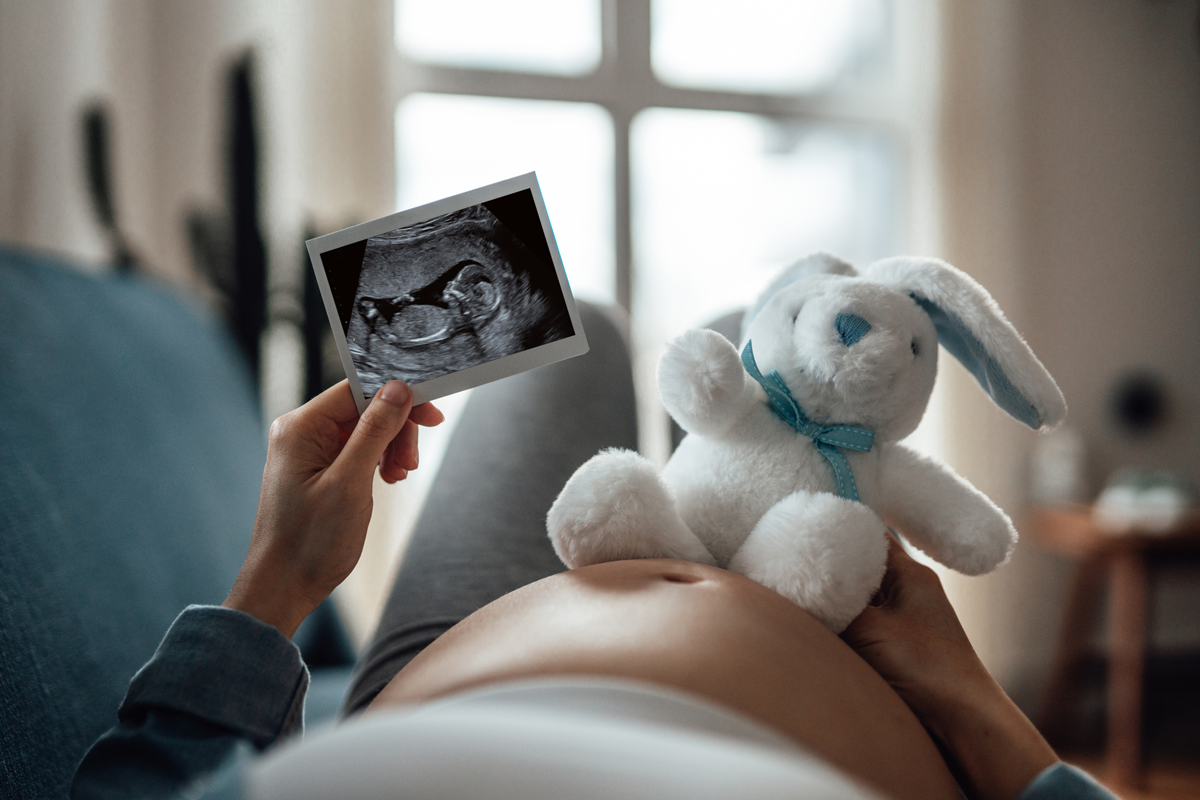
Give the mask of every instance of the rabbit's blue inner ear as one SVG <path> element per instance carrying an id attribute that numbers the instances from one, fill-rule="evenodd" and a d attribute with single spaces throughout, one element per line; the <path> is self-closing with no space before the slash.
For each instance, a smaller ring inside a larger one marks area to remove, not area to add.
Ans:
<path id="1" fill-rule="evenodd" d="M 915 294 L 911 294 L 912 299 L 928 314 L 933 322 L 940 344 L 966 368 L 999 406 L 1012 416 L 1035 430 L 1040 429 L 1042 422 L 1041 415 L 1031 402 L 1013 385 L 999 364 L 961 319 L 930 301 Z"/>
<path id="2" fill-rule="evenodd" d="M 841 313 L 836 316 L 835 327 L 843 342 L 847 347 L 851 346 L 870 330 L 871 326 L 865 319 L 858 315 L 847 313 Z"/>

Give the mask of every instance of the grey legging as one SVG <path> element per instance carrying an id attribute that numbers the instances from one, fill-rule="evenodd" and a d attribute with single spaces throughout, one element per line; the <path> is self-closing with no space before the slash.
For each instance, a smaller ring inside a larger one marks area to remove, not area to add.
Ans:
<path id="1" fill-rule="evenodd" d="M 580 311 L 591 351 L 585 355 L 484 386 L 473 393 L 449 445 L 372 640 L 362 656 L 342 712 L 351 715 L 366 706 L 406 664 L 435 639 L 471 613 L 507 593 L 564 569 L 546 535 L 545 516 L 558 492 L 577 467 L 605 447 L 637 447 L 635 403 L 628 345 L 609 317 L 597 308 L 581 304 Z"/>

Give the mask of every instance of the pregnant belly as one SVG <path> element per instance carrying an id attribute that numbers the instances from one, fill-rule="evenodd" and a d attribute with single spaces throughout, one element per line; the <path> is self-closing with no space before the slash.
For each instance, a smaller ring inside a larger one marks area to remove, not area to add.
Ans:
<path id="1" fill-rule="evenodd" d="M 934 743 L 898 695 L 836 635 L 780 595 L 739 575 L 703 565 L 667 560 L 643 560 L 607 563 L 555 575 L 504 596 L 459 623 L 410 662 L 371 704 L 375 708 L 425 701 L 481 685 L 540 676 L 601 675 L 647 680 L 687 691 L 766 723 L 850 774 L 898 798 L 956 798 L 960 795 Z"/>

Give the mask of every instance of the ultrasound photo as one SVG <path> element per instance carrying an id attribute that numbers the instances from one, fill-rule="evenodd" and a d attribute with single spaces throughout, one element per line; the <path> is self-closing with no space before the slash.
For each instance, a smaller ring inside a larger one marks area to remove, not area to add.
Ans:
<path id="1" fill-rule="evenodd" d="M 370 397 L 390 379 L 400 379 L 412 385 L 572 336 L 573 330 L 554 264 L 527 245 L 484 204 L 480 204 L 367 239 L 346 331 L 347 344 L 365 395 Z M 533 247 L 546 246 L 539 226 L 535 242 L 527 229 L 523 231 Z"/>

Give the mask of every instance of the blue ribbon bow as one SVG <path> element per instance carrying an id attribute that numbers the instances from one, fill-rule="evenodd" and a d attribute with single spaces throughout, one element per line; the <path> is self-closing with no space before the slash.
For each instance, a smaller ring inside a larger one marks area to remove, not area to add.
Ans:
<path id="1" fill-rule="evenodd" d="M 861 503 L 851 468 L 846 458 L 837 448 L 847 448 L 865 452 L 871 450 L 875 433 L 868 429 L 843 425 L 831 426 L 822 426 L 808 419 L 777 371 L 772 371 L 764 377 L 757 366 L 751 345 L 748 341 L 740 356 L 748 374 L 765 389 L 773 412 L 799 433 L 812 439 L 816 448 L 829 462 L 834 472 L 840 496 Z"/>

